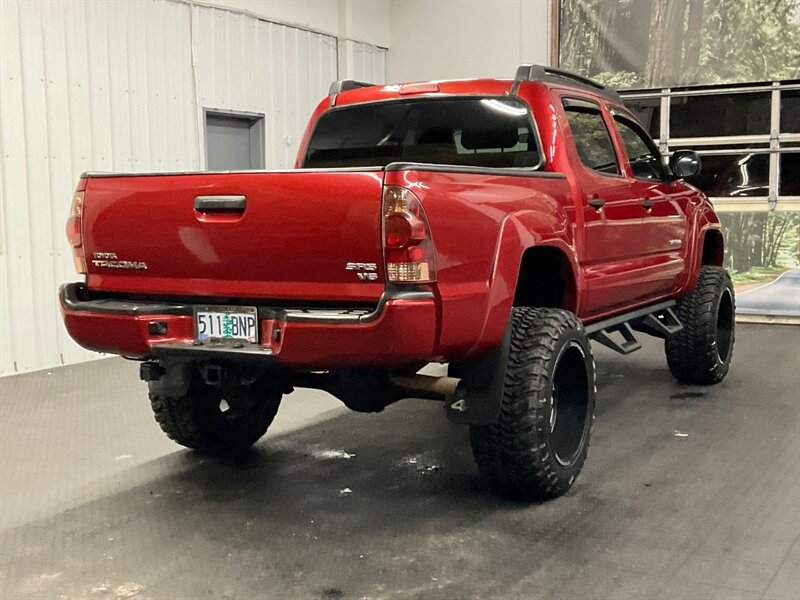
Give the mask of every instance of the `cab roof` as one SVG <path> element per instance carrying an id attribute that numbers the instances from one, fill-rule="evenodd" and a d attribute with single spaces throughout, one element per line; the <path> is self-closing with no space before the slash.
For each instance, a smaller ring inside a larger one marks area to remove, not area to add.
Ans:
<path id="1" fill-rule="evenodd" d="M 385 85 L 374 84 L 352 80 L 342 80 L 334 82 L 329 89 L 330 106 L 335 106 L 401 98 L 405 96 L 428 94 L 481 94 L 494 95 L 515 94 L 522 83 L 536 81 L 548 87 L 555 85 L 579 88 L 604 97 L 617 104 L 622 104 L 622 100 L 615 90 L 588 78 L 564 70 L 538 65 L 523 64 L 519 66 L 513 79 L 492 79 L 488 78 L 474 79 L 446 80 Z"/>

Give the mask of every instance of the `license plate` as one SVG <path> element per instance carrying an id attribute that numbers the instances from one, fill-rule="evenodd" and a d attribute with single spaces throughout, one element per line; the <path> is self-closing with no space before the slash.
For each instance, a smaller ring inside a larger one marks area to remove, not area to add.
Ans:
<path id="1" fill-rule="evenodd" d="M 231 340 L 246 341 L 252 343 L 258 343 L 258 328 L 257 309 L 253 307 L 239 307 L 211 306 L 209 307 L 199 307 L 195 309 L 195 338 L 200 341 Z"/>

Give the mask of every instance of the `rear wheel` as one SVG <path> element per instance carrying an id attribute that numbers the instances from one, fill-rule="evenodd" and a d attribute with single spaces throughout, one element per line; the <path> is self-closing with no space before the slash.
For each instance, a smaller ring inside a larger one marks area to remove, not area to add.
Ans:
<path id="1" fill-rule="evenodd" d="M 150 383 L 150 399 L 155 418 L 168 437 L 177 443 L 205 454 L 222 456 L 242 453 L 253 445 L 266 431 L 276 415 L 282 396 L 281 390 L 258 384 L 227 386 L 210 386 L 195 377 L 185 392 L 179 395 L 163 395 L 157 383 Z"/>
<path id="2" fill-rule="evenodd" d="M 685 328 L 666 340 L 665 349 L 670 371 L 680 382 L 705 385 L 719 383 L 726 375 L 730 366 L 735 338 L 735 296 L 730 276 L 723 268 L 714 266 L 703 266 L 695 290 L 678 301 L 677 314 Z"/>
<path id="3" fill-rule="evenodd" d="M 474 456 L 480 472 L 492 482 L 513 495 L 527 499 L 544 499 L 557 497 L 569 490 L 581 470 L 586 458 L 595 404 L 595 370 L 589 342 L 581 323 L 573 314 L 563 310 L 544 308 L 514 308 L 511 317 L 511 339 L 500 414 L 496 423 L 489 426 L 471 426 L 470 435 Z"/>

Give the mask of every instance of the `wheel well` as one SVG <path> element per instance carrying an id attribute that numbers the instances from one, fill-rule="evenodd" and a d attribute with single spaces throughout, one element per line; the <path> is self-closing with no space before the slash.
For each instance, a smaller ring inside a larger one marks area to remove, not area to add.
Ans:
<path id="1" fill-rule="evenodd" d="M 705 233 L 703 243 L 701 265 L 723 266 L 724 246 L 723 237 L 720 231 L 716 230 L 710 230 Z"/>
<path id="2" fill-rule="evenodd" d="M 575 279 L 571 265 L 565 254 L 557 248 L 551 247 L 534 247 L 526 250 L 522 257 L 514 300 L 514 307 L 545 307 L 566 309 L 574 312 L 577 304 Z"/>

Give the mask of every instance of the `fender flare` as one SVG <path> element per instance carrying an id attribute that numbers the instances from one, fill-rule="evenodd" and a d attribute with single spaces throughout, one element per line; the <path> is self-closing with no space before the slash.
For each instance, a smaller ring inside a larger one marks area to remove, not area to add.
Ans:
<path id="1" fill-rule="evenodd" d="M 688 230 L 693 234 L 690 239 L 690 246 L 687 252 L 687 258 L 686 273 L 680 293 L 684 294 L 694 289 L 698 280 L 703 257 L 705 240 L 709 231 L 718 231 L 722 235 L 721 225 L 710 203 L 704 202 L 694 215 L 693 221 L 689 226 Z M 725 245 L 723 235 L 723 255 Z"/>
<path id="2" fill-rule="evenodd" d="M 578 279 L 580 272 L 575 251 L 564 239 L 564 231 L 556 228 L 539 228 L 538 232 L 526 224 L 520 213 L 513 213 L 506 216 L 501 224 L 488 283 L 487 310 L 479 341 L 470 352 L 476 355 L 462 362 L 449 364 L 448 373 L 463 380 L 466 390 L 460 409 L 453 406 L 455 400 L 446 403 L 446 414 L 451 421 L 462 424 L 490 424 L 495 422 L 500 410 L 511 333 L 510 317 L 524 253 L 531 248 L 549 247 L 557 249 L 566 256 L 574 278 L 576 294 L 576 310 L 580 303 L 582 282 Z"/>
<path id="3" fill-rule="evenodd" d="M 541 214 L 533 211 L 522 211 L 507 215 L 502 221 L 498 235 L 493 262 L 490 269 L 485 317 L 477 347 L 485 347 L 501 340 L 510 316 L 521 268 L 523 256 L 530 248 L 555 248 L 567 258 L 575 284 L 576 298 L 575 312 L 579 311 L 583 285 L 575 249 L 564 239 L 568 234 L 565 223 L 559 223 L 555 218 L 543 219 Z"/>

